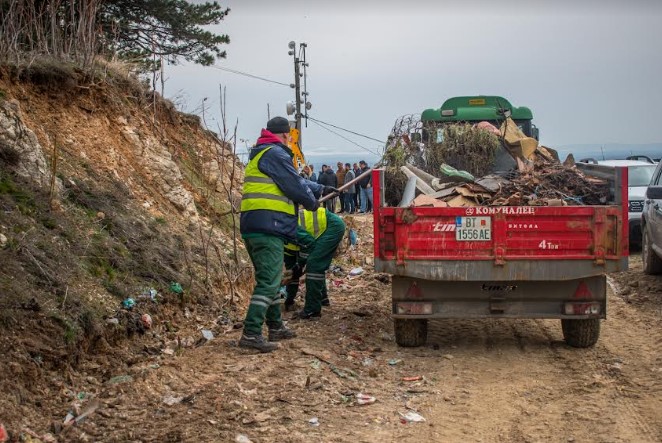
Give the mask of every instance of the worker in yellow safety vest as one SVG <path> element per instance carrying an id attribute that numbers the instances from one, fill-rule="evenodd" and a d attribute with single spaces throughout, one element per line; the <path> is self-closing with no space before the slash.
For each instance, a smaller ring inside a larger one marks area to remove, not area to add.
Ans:
<path id="1" fill-rule="evenodd" d="M 283 324 L 281 316 L 280 297 L 278 291 L 281 283 L 283 263 L 283 250 L 285 242 L 295 241 L 297 236 L 298 205 L 315 212 L 319 207 L 318 198 L 324 190 L 323 186 L 309 181 L 299 176 L 292 163 L 292 153 L 288 146 L 290 131 L 289 121 L 282 117 L 275 117 L 268 122 L 256 144 L 250 151 L 245 173 L 241 206 L 240 231 L 255 270 L 255 284 L 243 326 L 243 334 L 238 343 L 240 347 L 256 349 L 262 352 L 270 352 L 278 348 L 277 341 L 293 338 L 297 335 Z M 268 341 L 261 335 L 265 320 L 268 327 Z"/>
<path id="2" fill-rule="evenodd" d="M 305 319 L 315 319 L 321 317 L 322 305 L 329 305 L 326 284 L 326 272 L 329 268 L 334 254 L 345 233 L 345 224 L 341 218 L 332 212 L 324 208 L 319 208 L 314 211 L 300 209 L 297 233 L 297 242 L 299 247 L 297 263 L 293 271 L 293 278 L 287 288 L 287 297 L 285 301 L 285 309 L 292 309 L 298 286 L 299 278 L 295 278 L 305 267 L 306 287 L 305 303 L 303 309 L 295 314 L 294 318 Z"/>

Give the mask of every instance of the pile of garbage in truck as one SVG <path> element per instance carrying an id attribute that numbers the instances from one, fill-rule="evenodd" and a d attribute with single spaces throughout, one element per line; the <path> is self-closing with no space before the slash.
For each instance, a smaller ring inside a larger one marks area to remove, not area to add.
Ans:
<path id="1" fill-rule="evenodd" d="M 458 123 L 440 125 L 435 132 L 439 135 L 433 140 L 429 133 L 426 142 L 413 141 L 407 134 L 391 134 L 382 163 L 386 171 L 385 180 L 385 197 L 387 205 L 404 207 L 415 206 L 454 207 L 485 206 L 544 206 L 599 205 L 608 203 L 610 195 L 610 185 L 607 180 L 586 175 L 576 167 L 572 154 L 561 163 L 556 150 L 539 145 L 538 140 L 526 136 L 512 119 L 507 118 L 499 129 L 487 121 L 476 124 Z"/>

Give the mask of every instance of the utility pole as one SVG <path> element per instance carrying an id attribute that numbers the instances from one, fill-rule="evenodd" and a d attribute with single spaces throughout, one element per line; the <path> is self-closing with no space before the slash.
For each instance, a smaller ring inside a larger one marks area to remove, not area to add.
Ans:
<path id="1" fill-rule="evenodd" d="M 295 119 L 296 123 L 295 128 L 301 132 L 301 100 L 300 77 L 300 59 L 294 54 L 294 64 L 295 86 Z M 301 136 L 299 140 L 300 145 L 301 147 Z"/>
<path id="2" fill-rule="evenodd" d="M 289 50 L 288 54 L 293 56 L 295 82 L 290 85 L 295 91 L 295 101 L 287 103 L 287 114 L 290 115 L 294 114 L 294 127 L 298 132 L 298 147 L 302 150 L 301 134 L 302 126 L 302 118 L 306 119 L 306 127 L 307 125 L 307 110 L 311 109 L 312 105 L 308 100 L 307 83 L 307 68 L 309 65 L 306 60 L 306 53 L 307 43 L 300 43 L 297 52 L 297 46 L 296 42 L 292 41 L 288 44 Z M 303 78 L 303 92 L 301 89 L 301 78 Z M 302 103 L 304 107 L 302 114 Z"/>

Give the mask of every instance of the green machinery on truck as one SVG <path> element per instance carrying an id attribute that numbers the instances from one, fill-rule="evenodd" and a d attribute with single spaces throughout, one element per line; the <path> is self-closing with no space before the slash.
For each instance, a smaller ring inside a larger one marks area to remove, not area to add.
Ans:
<path id="1" fill-rule="evenodd" d="M 421 121 L 423 129 L 423 138 L 426 139 L 430 129 L 444 123 L 456 123 L 460 122 L 477 123 L 483 121 L 489 122 L 498 128 L 507 117 L 511 117 L 527 137 L 539 138 L 539 132 L 537 127 L 532 123 L 533 115 L 528 107 L 516 107 L 503 97 L 497 96 L 464 96 L 450 98 L 446 100 L 440 108 L 426 109 L 421 115 Z"/>

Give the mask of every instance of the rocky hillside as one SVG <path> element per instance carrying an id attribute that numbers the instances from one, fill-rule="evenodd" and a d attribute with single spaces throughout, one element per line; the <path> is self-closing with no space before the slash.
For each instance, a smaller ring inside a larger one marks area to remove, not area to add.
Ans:
<path id="1" fill-rule="evenodd" d="M 87 74 L 68 66 L 38 61 L 28 68 L 3 67 L 0 71 L 0 350 L 0 426 L 17 431 L 31 423 L 30 418 L 47 408 L 66 408 L 78 367 L 91 364 L 113 366 L 132 365 L 138 348 L 143 353 L 173 340 L 181 347 L 183 331 L 194 330 L 205 317 L 232 322 L 252 280 L 251 269 L 240 240 L 234 236 L 242 169 L 229 144 L 202 127 L 198 117 L 177 112 L 172 104 L 156 96 L 134 78 L 116 68 L 102 66 Z"/>

